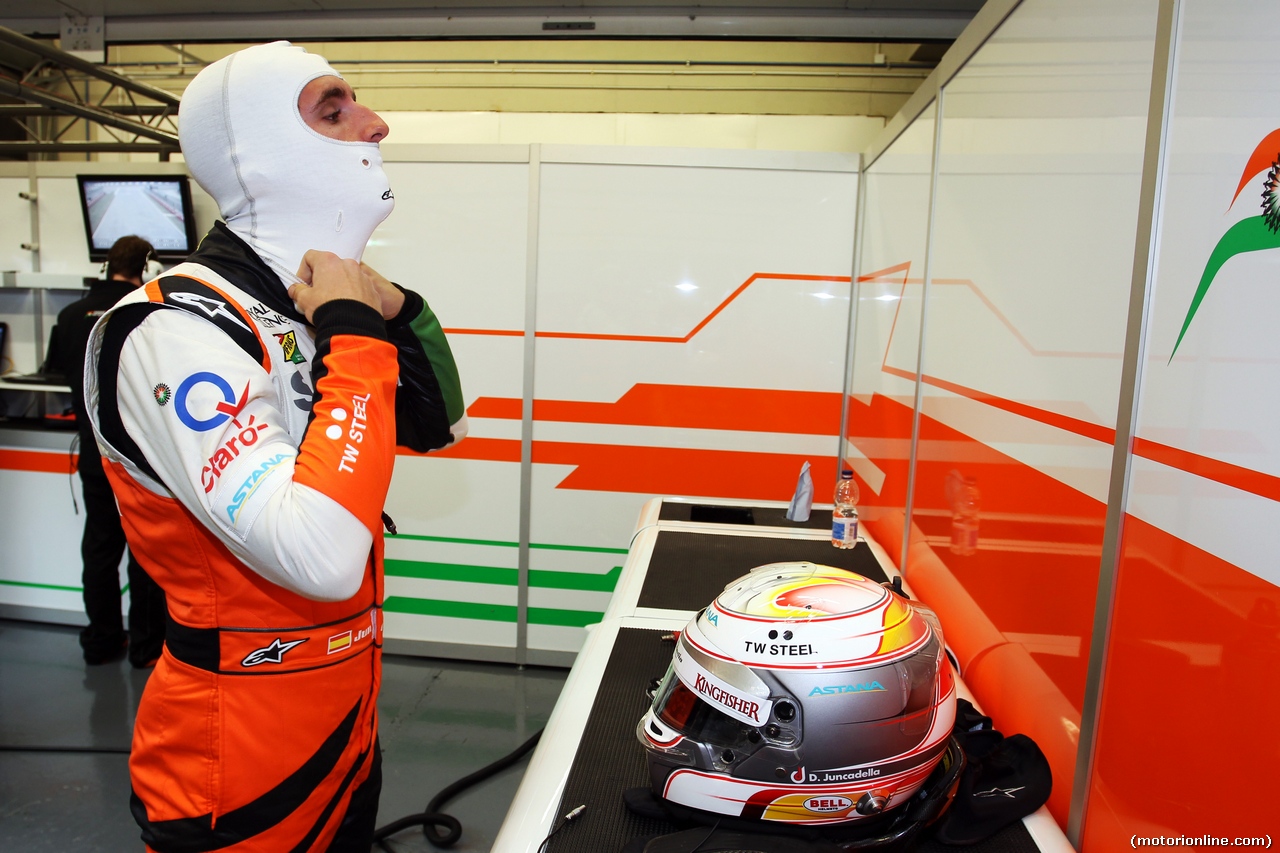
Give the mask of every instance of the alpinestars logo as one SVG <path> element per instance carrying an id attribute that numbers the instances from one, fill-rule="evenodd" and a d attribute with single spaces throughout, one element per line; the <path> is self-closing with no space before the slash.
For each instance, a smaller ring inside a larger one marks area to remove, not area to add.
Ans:
<path id="1" fill-rule="evenodd" d="M 250 652 L 242 661 L 242 666 L 249 667 L 267 663 L 279 664 L 283 662 L 283 655 L 295 647 L 307 642 L 309 638 L 305 638 L 287 642 L 282 642 L 280 638 L 276 638 L 269 646 Z"/>
<path id="2" fill-rule="evenodd" d="M 1021 786 L 1016 788 L 1003 789 L 998 787 L 994 787 L 988 791 L 976 792 L 971 796 L 984 798 L 991 797 L 996 797 L 1000 796 L 1011 799 L 1016 799 L 1015 794 L 1019 791 L 1024 790 L 1025 786 Z"/>
<path id="3" fill-rule="evenodd" d="M 381 198 L 384 200 L 390 200 L 394 199 L 393 191 L 389 189 L 382 194 Z"/>
<path id="4" fill-rule="evenodd" d="M 227 307 L 226 303 L 203 295 L 192 293 L 177 292 L 172 294 L 170 298 L 200 310 L 208 317 L 222 316 L 227 318 L 247 331 L 253 332 L 243 320 Z"/>

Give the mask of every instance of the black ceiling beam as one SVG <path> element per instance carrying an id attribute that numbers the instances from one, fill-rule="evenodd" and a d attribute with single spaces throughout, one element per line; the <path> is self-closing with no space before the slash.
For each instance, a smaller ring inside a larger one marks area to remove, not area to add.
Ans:
<path id="1" fill-rule="evenodd" d="M 168 106 L 176 108 L 179 103 L 178 97 L 167 91 L 132 79 L 39 41 L 27 37 L 6 27 L 0 26 L 0 41 L 45 59 L 59 66 L 75 70 L 112 84 L 134 94 L 142 96 Z"/>
<path id="2" fill-rule="evenodd" d="M 74 116 L 173 146 L 178 146 L 179 142 L 177 135 L 120 116 L 100 108 L 74 102 L 4 76 L 0 76 L 0 93 L 45 106 L 51 107 L 61 113 Z"/>
<path id="3" fill-rule="evenodd" d="M 172 107 L 156 105 L 129 105 L 100 105 L 95 108 L 119 115 L 150 116 L 177 115 Z M 35 104 L 0 104 L 0 118 L 6 117 L 39 116 L 50 117 L 63 114 L 61 110 L 57 108 Z"/>
<path id="4" fill-rule="evenodd" d="M 145 152 L 158 153 L 167 159 L 168 153 L 175 153 L 179 150 L 176 146 L 152 142 L 124 142 L 102 141 L 76 142 L 50 142 L 0 141 L 0 155 L 6 155 L 32 153 L 89 153 L 112 152 Z"/>

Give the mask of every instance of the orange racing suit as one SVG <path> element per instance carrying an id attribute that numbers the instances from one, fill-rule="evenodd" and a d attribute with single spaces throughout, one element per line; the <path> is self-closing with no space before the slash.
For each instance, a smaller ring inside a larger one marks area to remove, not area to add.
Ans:
<path id="1" fill-rule="evenodd" d="M 220 224 L 191 259 L 118 303 L 95 328 L 87 360 L 85 396 L 132 550 L 167 594 L 170 619 L 166 645 L 139 707 L 130 762 L 133 810 L 149 849 L 157 851 L 307 851 L 326 849 L 353 793 L 370 772 L 376 741 L 382 619 L 382 515 L 398 439 L 416 450 L 430 450 L 459 438 L 465 429 L 453 360 L 430 310 L 410 291 L 400 316 L 385 323 L 374 309 L 347 299 L 317 308 L 312 329 L 290 304 L 278 278 Z"/>

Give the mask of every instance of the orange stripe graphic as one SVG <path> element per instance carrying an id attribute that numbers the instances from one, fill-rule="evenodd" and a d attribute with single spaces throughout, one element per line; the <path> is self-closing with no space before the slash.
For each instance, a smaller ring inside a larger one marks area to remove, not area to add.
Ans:
<path id="1" fill-rule="evenodd" d="M 834 435 L 838 432 L 840 393 L 638 383 L 614 403 L 555 400 L 534 400 L 534 421 L 607 424 L 770 432 L 812 435 Z M 481 397 L 467 408 L 468 417 L 518 420 L 523 416 L 521 399 Z"/>
<path id="2" fill-rule="evenodd" d="M 1134 439 L 1132 451 L 1137 456 L 1271 500 L 1280 500 L 1280 477 L 1176 448 L 1138 437 Z M 924 383 L 1025 418 L 1106 444 L 1114 444 L 1117 436 L 1113 428 L 1004 398 L 923 373 L 919 379 Z M 912 381 L 917 380 L 914 372 L 887 365 L 888 355 L 907 283 L 920 283 L 908 278 L 910 261 L 860 276 L 859 282 L 888 280 L 902 285 L 902 289 L 882 361 L 882 372 Z M 1035 350 L 971 281 L 962 279 L 944 280 L 934 279 L 934 283 L 963 284 L 972 288 L 1000 320 L 1029 351 L 1038 356 L 1079 357 L 1113 357 L 1104 353 L 1077 353 Z"/>
<path id="3" fill-rule="evenodd" d="M 1135 455 L 1274 501 L 1280 501 L 1280 477 L 1196 454 L 1139 437 L 1135 438 L 1133 450 Z"/>
<path id="4" fill-rule="evenodd" d="M 758 280 L 821 281 L 848 283 L 851 277 L 797 274 L 755 273 L 740 285 L 715 308 L 686 334 L 681 336 L 606 334 L 579 332 L 547 331 L 535 331 L 535 337 L 543 338 L 663 343 L 686 343 L 709 323 L 752 284 Z M 523 331 L 517 330 L 451 329 L 443 330 L 449 334 L 523 336 Z"/>
<path id="5" fill-rule="evenodd" d="M 7 449 L 0 449 L 0 470 L 15 470 L 57 474 L 67 474 L 76 470 L 78 465 L 78 454 L 69 458 L 66 452 L 53 452 Z"/>
<path id="6" fill-rule="evenodd" d="M 741 451 L 728 451 L 544 441 L 532 442 L 533 463 L 572 466 L 573 470 L 556 486 L 560 489 L 648 494 L 673 494 L 765 500 L 787 500 L 793 494 L 800 465 L 810 461 L 816 493 L 823 494 L 835 488 L 835 457 L 816 459 L 803 455 Z M 520 439 L 467 439 L 455 446 L 429 455 L 488 461 L 520 462 Z M 425 455 L 400 448 L 401 455 Z"/>

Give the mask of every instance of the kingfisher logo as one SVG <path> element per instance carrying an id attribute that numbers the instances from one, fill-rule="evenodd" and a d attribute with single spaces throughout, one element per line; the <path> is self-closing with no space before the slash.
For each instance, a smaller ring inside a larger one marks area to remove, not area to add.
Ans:
<path id="1" fill-rule="evenodd" d="M 1263 172 L 1267 172 L 1261 195 L 1261 212 L 1239 220 L 1222 235 L 1206 262 L 1170 356 L 1170 363 L 1184 339 L 1196 315 L 1221 269 L 1231 258 L 1244 253 L 1280 248 L 1280 129 L 1276 129 L 1260 141 L 1247 162 L 1229 207 L 1233 207 L 1246 185 Z"/>
<path id="2" fill-rule="evenodd" d="M 758 724 L 762 724 L 767 716 L 767 711 L 763 716 L 760 711 L 760 703 L 735 694 L 713 683 L 701 674 L 697 674 L 695 679 L 694 690 L 719 705 L 732 710 L 750 719 Z"/>
<path id="3" fill-rule="evenodd" d="M 174 409 L 180 421 L 191 430 L 198 432 L 204 432 L 215 428 L 236 417 L 246 405 L 249 391 L 249 381 L 245 385 L 238 400 L 228 381 L 214 373 L 204 371 L 195 373 L 188 377 L 180 384 L 174 397 Z M 214 405 L 214 414 L 202 419 L 193 414 L 189 407 L 189 396 L 193 390 L 202 385 L 211 385 L 221 395 L 222 400 Z"/>
<path id="4" fill-rule="evenodd" d="M 887 689 L 876 680 L 866 684 L 861 683 L 846 685 L 815 686 L 807 696 L 811 697 L 823 695 L 836 695 L 854 693 L 883 692 Z"/>

